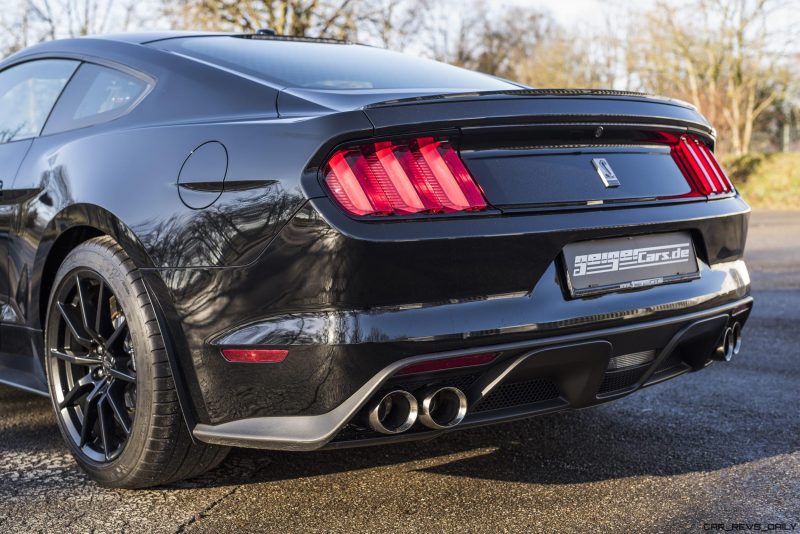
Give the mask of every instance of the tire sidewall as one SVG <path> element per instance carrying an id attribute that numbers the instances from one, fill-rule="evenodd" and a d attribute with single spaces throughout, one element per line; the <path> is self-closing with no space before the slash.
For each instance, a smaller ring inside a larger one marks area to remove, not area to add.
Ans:
<path id="1" fill-rule="evenodd" d="M 134 281 L 124 264 L 127 257 L 121 258 L 106 247 L 96 243 L 88 243 L 75 248 L 63 262 L 56 275 L 48 305 L 44 342 L 47 377 L 50 394 L 59 428 L 77 463 L 101 483 L 109 485 L 120 485 L 136 468 L 145 452 L 154 398 L 152 368 L 150 360 L 153 338 L 149 333 L 153 325 L 148 326 L 141 307 L 150 302 L 142 281 Z M 136 410 L 130 435 L 122 453 L 112 461 L 99 463 L 86 456 L 74 441 L 67 430 L 61 417 L 54 392 L 54 383 L 51 374 L 50 337 L 54 335 L 58 324 L 53 320 L 59 316 L 54 304 L 58 294 L 74 273 L 87 269 L 101 277 L 116 297 L 128 323 L 133 348 L 136 371 Z"/>

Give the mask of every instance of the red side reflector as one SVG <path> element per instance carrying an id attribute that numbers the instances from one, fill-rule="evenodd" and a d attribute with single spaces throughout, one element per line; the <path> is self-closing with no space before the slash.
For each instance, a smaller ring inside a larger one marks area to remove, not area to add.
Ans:
<path id="1" fill-rule="evenodd" d="M 457 368 L 469 367 L 487 364 L 495 360 L 499 353 L 484 353 L 427 361 L 410 365 L 399 370 L 396 374 L 399 375 L 413 374 L 438 371 L 443 370 Z"/>
<path id="2" fill-rule="evenodd" d="M 278 363 L 283 361 L 288 355 L 288 350 L 262 349 L 222 349 L 222 354 L 225 359 L 230 362 L 243 363 Z"/>
<path id="3" fill-rule="evenodd" d="M 430 137 L 423 137 L 409 140 L 377 142 L 340 150 L 331 157 L 324 169 L 325 181 L 333 197 L 344 210 L 355 216 L 377 216 L 468 211 L 479 211 L 487 208 L 487 203 L 481 190 L 454 149 L 447 140 Z"/>

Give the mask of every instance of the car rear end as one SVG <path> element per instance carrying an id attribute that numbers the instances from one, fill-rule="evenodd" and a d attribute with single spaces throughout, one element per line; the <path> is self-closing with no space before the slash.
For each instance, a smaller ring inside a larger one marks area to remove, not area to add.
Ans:
<path id="1" fill-rule="evenodd" d="M 304 450 L 427 437 L 440 432 L 606 402 L 636 390 L 731 357 L 740 349 L 742 329 L 752 305 L 748 272 L 742 259 L 750 211 L 714 158 L 714 131 L 692 106 L 671 100 L 615 91 L 528 90 L 505 86 L 502 90 L 437 94 L 430 90 L 283 88 L 278 98 L 279 114 L 304 131 L 285 135 L 310 139 L 315 121 L 325 121 L 324 134 L 301 174 L 306 203 L 251 264 L 213 272 L 204 286 L 231 304 L 215 309 L 214 334 L 190 335 L 203 407 L 194 434 L 200 440 L 224 445 Z M 367 118 L 371 128 L 347 129 L 354 114 Z M 340 116 L 341 131 L 329 133 Z"/>
<path id="2" fill-rule="evenodd" d="M 336 143 L 313 157 L 303 179 L 310 201 L 277 236 L 255 270 L 278 266 L 302 274 L 301 283 L 284 284 L 282 296 L 273 300 L 269 316 L 226 332 L 212 342 L 218 349 L 280 350 L 285 358 L 260 377 L 285 399 L 300 387 L 314 387 L 301 403 L 286 402 L 251 416 L 196 427 L 196 436 L 209 442 L 269 448 L 309 449 L 424 437 L 449 430 L 601 403 L 684 373 L 702 369 L 715 359 L 728 360 L 738 350 L 751 303 L 748 272 L 742 260 L 749 210 L 715 160 L 713 130 L 691 107 L 675 101 L 607 92 L 520 91 L 401 100 L 370 105 L 363 110 L 374 126 L 373 136 Z M 311 378 L 301 386 L 280 383 L 305 372 Z"/>

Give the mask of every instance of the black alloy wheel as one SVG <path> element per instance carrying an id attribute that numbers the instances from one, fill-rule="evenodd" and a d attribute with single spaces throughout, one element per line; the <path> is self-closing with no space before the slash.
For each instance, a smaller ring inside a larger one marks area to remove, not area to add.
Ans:
<path id="1" fill-rule="evenodd" d="M 155 311 L 154 300 L 145 282 L 143 273 L 114 239 L 104 236 L 88 240 L 71 250 L 58 269 L 50 295 L 45 332 L 45 364 L 51 398 L 59 428 L 76 461 L 92 479 L 105 487 L 138 488 L 160 485 L 195 477 L 217 466 L 224 460 L 229 449 L 193 441 L 182 412 L 165 341 L 165 328 Z"/>
<path id="2" fill-rule="evenodd" d="M 52 323 L 49 339 L 50 371 L 59 415 L 70 438 L 87 457 L 98 463 L 113 461 L 123 451 L 131 434 L 136 413 L 136 364 L 127 318 L 117 298 L 102 278 L 91 269 L 76 269 L 59 288 L 54 304 L 58 311 L 58 319 Z"/>

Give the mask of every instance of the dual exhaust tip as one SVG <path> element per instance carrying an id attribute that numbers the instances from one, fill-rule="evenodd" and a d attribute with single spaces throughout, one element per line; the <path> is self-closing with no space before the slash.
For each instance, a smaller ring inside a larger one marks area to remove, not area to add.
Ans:
<path id="1" fill-rule="evenodd" d="M 722 342 L 717 348 L 714 354 L 714 359 L 721 361 L 730 362 L 734 356 L 738 355 L 741 349 L 742 341 L 742 324 L 736 321 L 732 326 L 726 329 L 723 336 Z"/>
<path id="2" fill-rule="evenodd" d="M 441 430 L 457 426 L 464 418 L 467 411 L 467 400 L 465 394 L 460 389 L 453 387 L 438 387 L 423 391 L 419 396 L 419 400 L 406 390 L 394 390 L 384 394 L 370 404 L 365 412 L 367 426 L 377 432 L 388 435 L 397 434 L 408 431 L 418 419 L 426 427 L 437 430 Z"/>
<path id="3" fill-rule="evenodd" d="M 428 389 L 419 394 L 419 399 L 407 391 L 399 389 L 387 392 L 368 405 L 361 419 L 372 430 L 385 435 L 399 434 L 408 430 L 419 420 L 423 425 L 431 429 L 440 430 L 451 428 L 461 423 L 466 414 L 468 405 L 465 394 L 458 388 L 446 386 Z M 728 362 L 740 352 L 742 343 L 742 325 L 738 321 L 725 330 L 722 341 L 714 353 L 714 359 Z"/>

